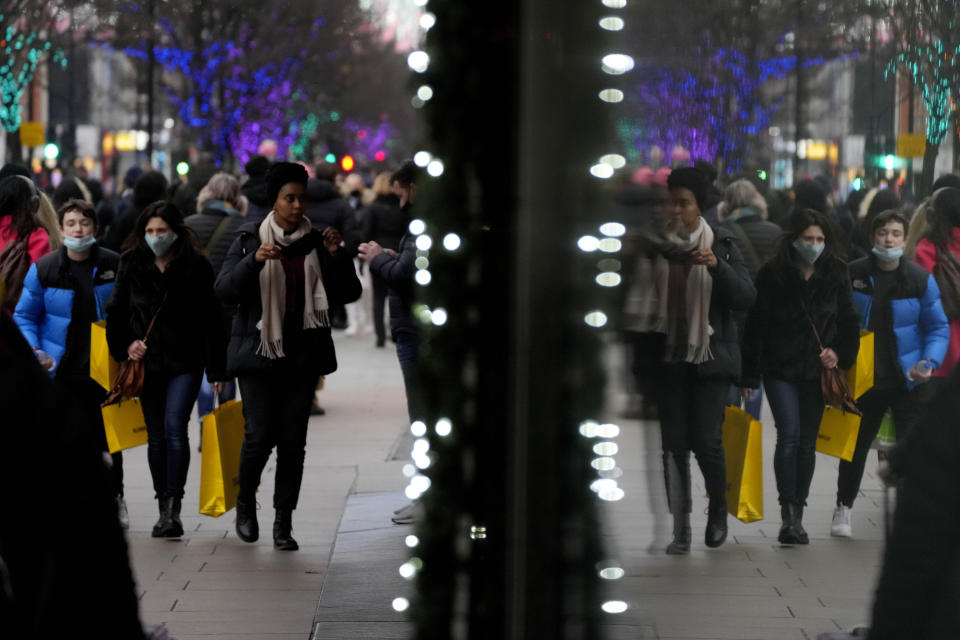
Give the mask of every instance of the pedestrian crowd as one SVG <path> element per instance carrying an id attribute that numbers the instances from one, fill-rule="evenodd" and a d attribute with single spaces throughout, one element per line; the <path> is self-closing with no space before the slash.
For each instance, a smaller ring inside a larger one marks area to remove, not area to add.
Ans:
<path id="1" fill-rule="evenodd" d="M 627 344 L 636 402 L 627 411 L 633 417 L 659 420 L 667 501 L 674 523 L 667 555 L 687 555 L 692 545 L 690 455 L 692 451 L 702 472 L 708 497 L 705 546 L 718 547 L 727 539 L 727 479 L 722 431 L 728 405 L 741 406 L 759 421 L 762 390 L 766 394 L 777 435 L 773 464 L 780 509 L 779 543 L 804 546 L 811 541 L 803 522 L 804 509 L 833 509 L 830 536 L 852 537 L 851 517 L 869 451 L 884 422 L 895 424 L 897 445 L 881 459 L 881 476 L 898 490 L 897 506 L 876 598 L 870 638 L 941 637 L 914 633 L 919 629 L 956 631 L 960 558 L 958 513 L 960 440 L 954 427 L 960 336 L 960 177 L 942 175 L 922 203 L 904 202 L 893 187 L 854 191 L 840 202 L 828 178 L 804 179 L 789 192 L 769 192 L 752 176 L 734 177 L 721 193 L 707 165 L 691 167 L 638 171 L 619 188 L 617 202 L 627 222 L 621 326 Z M 851 460 L 840 460 L 835 503 L 831 505 L 808 504 L 818 435 L 837 372 L 851 370 L 862 358 L 871 363 L 873 385 L 846 408 L 862 414 Z"/>

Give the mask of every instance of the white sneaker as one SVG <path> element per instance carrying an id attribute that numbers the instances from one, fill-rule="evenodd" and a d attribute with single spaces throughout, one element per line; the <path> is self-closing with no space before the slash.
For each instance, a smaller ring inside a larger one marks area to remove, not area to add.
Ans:
<path id="1" fill-rule="evenodd" d="M 831 529 L 831 536 L 838 537 L 846 537 L 848 538 L 852 536 L 851 519 L 851 508 L 844 505 L 838 505 L 833 514 Z"/>
<path id="2" fill-rule="evenodd" d="M 129 516 L 127 506 L 122 496 L 117 496 L 118 518 L 122 529 L 127 530 L 129 529 Z"/>

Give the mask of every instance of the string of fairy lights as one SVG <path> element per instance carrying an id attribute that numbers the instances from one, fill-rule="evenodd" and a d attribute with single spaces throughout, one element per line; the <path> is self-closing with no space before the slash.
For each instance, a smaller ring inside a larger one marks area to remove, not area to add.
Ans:
<path id="1" fill-rule="evenodd" d="M 578 426 L 581 437 L 594 441 L 592 451 L 595 456 L 590 463 L 598 476 L 589 486 L 600 501 L 615 502 L 623 499 L 625 494 L 617 482 L 624 472 L 615 462 L 619 447 L 616 441 L 621 431 L 618 425 L 611 423 L 600 423 L 594 420 L 585 420 Z M 622 263 L 618 258 L 623 245 L 620 238 L 626 233 L 626 227 L 622 223 L 611 221 L 598 226 L 599 235 L 583 235 L 577 241 L 578 249 L 587 254 L 598 254 L 596 284 L 603 288 L 612 288 L 622 285 Z M 598 97 L 602 102 L 612 105 L 622 102 L 625 96 L 623 90 L 613 85 L 615 78 L 625 75 L 635 67 L 635 61 L 630 55 L 612 51 L 603 56 L 600 62 L 600 69 L 609 79 L 610 84 L 599 92 Z M 618 170 L 626 166 L 626 158 L 618 153 L 609 153 L 600 157 L 588 170 L 595 179 L 606 180 L 612 178 Z M 620 580 L 626 573 L 617 561 L 603 561 L 596 568 L 601 579 L 609 581 Z M 609 34 L 616 34 L 625 28 L 625 20 L 617 14 L 609 14 L 599 18 L 598 27 Z M 583 320 L 586 325 L 597 329 L 607 326 L 608 315 L 602 309 L 592 309 L 586 313 Z M 601 610 L 608 614 L 619 614 L 628 610 L 629 606 L 625 600 L 610 599 L 600 603 Z M 627 0 L 601 0 L 606 9 L 619 10 L 626 7 Z"/>

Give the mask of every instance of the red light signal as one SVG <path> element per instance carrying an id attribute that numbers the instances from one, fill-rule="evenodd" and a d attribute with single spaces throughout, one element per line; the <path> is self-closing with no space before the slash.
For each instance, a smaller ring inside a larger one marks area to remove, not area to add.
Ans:
<path id="1" fill-rule="evenodd" d="M 382 150 L 378 150 L 375 154 L 375 157 L 374 155 L 376 161 L 381 162 L 385 161 L 386 157 L 386 153 Z"/>

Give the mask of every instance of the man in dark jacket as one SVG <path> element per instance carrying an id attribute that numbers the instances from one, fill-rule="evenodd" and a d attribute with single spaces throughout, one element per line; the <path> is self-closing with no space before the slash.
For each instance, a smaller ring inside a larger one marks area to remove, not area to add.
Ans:
<path id="1" fill-rule="evenodd" d="M 347 234 L 352 228 L 352 220 L 354 213 L 349 204 L 340 194 L 334 184 L 338 172 L 335 164 L 323 161 L 317 164 L 314 171 L 315 177 L 308 181 L 307 190 L 307 207 L 306 216 L 317 230 L 321 230 L 327 227 L 333 227 L 347 240 Z M 331 306 L 330 313 L 332 327 L 336 329 L 344 329 L 347 325 L 346 309 L 340 305 Z M 344 250 L 350 258 L 356 256 L 357 247 L 355 242 L 345 242 Z"/>
<path id="2" fill-rule="evenodd" d="M 414 388 L 414 374 L 420 338 L 412 310 L 416 253 L 415 236 L 408 231 L 401 239 L 398 252 L 384 248 L 374 241 L 363 243 L 359 246 L 359 257 L 370 265 L 372 274 L 383 279 L 389 285 L 390 324 L 392 337 L 395 343 L 404 381 L 409 420 L 413 422 L 418 414 L 416 407 L 416 392 Z M 419 169 L 411 162 L 406 162 L 391 178 L 391 183 L 399 199 L 401 208 L 409 219 L 416 197 L 416 182 Z M 414 521 L 414 507 L 412 503 L 396 513 L 392 521 L 398 524 L 407 524 Z"/>
<path id="3" fill-rule="evenodd" d="M 270 161 L 264 156 L 258 155 L 252 157 L 245 165 L 244 170 L 249 177 L 242 187 L 243 194 L 249 201 L 246 216 L 246 222 L 258 223 L 262 221 L 270 211 L 272 203 L 269 203 L 266 182 L 266 174 L 270 167 Z"/>

